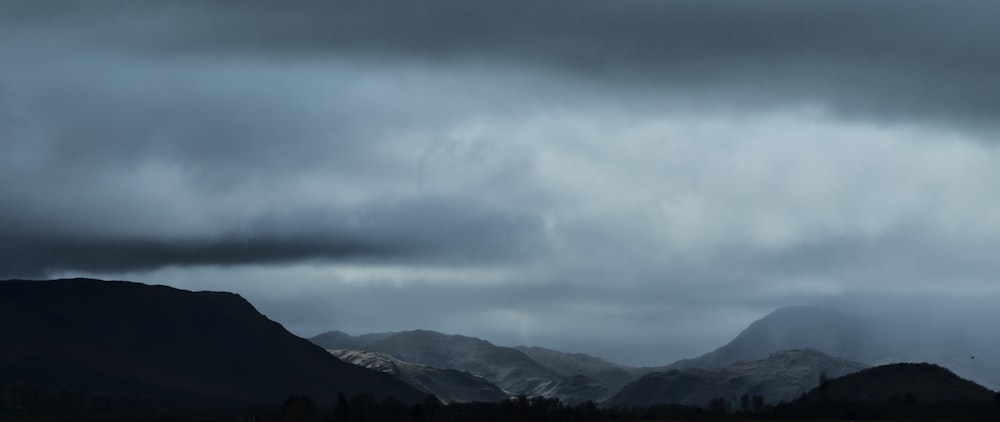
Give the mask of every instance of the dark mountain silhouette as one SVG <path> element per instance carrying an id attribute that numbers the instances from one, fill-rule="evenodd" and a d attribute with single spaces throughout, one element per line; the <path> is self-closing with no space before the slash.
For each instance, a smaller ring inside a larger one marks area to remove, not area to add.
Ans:
<path id="1" fill-rule="evenodd" d="M 995 342 L 987 329 L 977 335 L 959 336 L 969 330 L 945 324 L 963 324 L 960 319 L 944 321 L 926 321 L 907 319 L 888 311 L 853 311 L 811 306 L 782 307 L 751 324 L 729 343 L 697 358 L 681 360 L 660 369 L 664 370 L 692 368 L 720 368 L 737 362 L 758 360 L 780 350 L 805 348 L 819 350 L 829 355 L 873 365 L 904 362 L 933 362 L 946 367 L 959 375 L 991 388 L 1000 388 L 1000 361 L 990 355 L 980 355 L 972 359 L 968 350 L 993 350 Z"/>
<path id="2" fill-rule="evenodd" d="M 945 368 L 927 363 L 903 363 L 885 365 L 871 368 L 825 382 L 793 402 L 780 405 L 770 411 L 770 416 L 782 418 L 836 419 L 845 420 L 849 419 L 934 420 L 1000 420 L 1000 395 L 971 381 L 961 378 Z"/>
<path id="3" fill-rule="evenodd" d="M 419 390 L 432 394 L 445 403 L 458 402 L 497 402 L 508 398 L 509 394 L 485 379 L 456 369 L 444 369 L 410 363 L 402 361 L 381 353 L 353 350 L 338 349 L 328 351 L 335 356 L 345 362 L 365 367 L 374 370 L 390 374 Z"/>
<path id="4" fill-rule="evenodd" d="M 947 369 L 937 365 L 926 363 L 900 363 L 874 367 L 831 380 L 812 390 L 797 402 L 810 403 L 829 401 L 847 403 L 880 404 L 900 401 L 926 403 L 959 402 L 992 402 L 996 396 L 995 392 L 973 382 L 959 377 Z"/>
<path id="5" fill-rule="evenodd" d="M 498 346 L 481 339 L 458 335 L 449 335 L 427 330 L 415 330 L 392 334 L 373 341 L 371 335 L 359 336 L 352 339 L 337 334 L 317 336 L 310 340 L 325 345 L 343 345 L 367 343 L 361 350 L 383 353 L 405 362 L 439 368 L 462 370 L 484 378 L 511 394 L 557 398 L 567 403 L 601 400 L 612 393 L 606 385 L 592 378 L 580 374 L 565 375 L 540 364 L 523 352 L 514 348 Z"/>
<path id="6" fill-rule="evenodd" d="M 48 281 L 9 280 L 0 283 L 0 384 L 25 383 L 45 388 L 107 393 L 142 394 L 174 400 L 217 400 L 276 403 L 293 394 L 307 394 L 319 400 L 333 400 L 340 391 L 349 395 L 365 392 L 415 403 L 426 395 L 390 376 L 339 361 L 324 350 L 287 332 L 283 327 L 257 312 L 252 305 L 236 294 L 220 292 L 196 292 L 129 282 L 72 279 Z"/>
<path id="7" fill-rule="evenodd" d="M 777 352 L 762 360 L 743 362 L 716 369 L 699 369 L 695 368 L 677 369 L 650 373 L 627 385 L 606 403 L 610 405 L 631 406 L 648 406 L 660 404 L 678 404 L 702 406 L 717 397 L 736 404 L 742 395 L 761 396 L 765 403 L 773 404 L 794 399 L 818 385 L 821 375 L 835 377 L 858 371 L 868 366 L 860 363 L 831 357 L 814 350 L 802 349 Z"/>

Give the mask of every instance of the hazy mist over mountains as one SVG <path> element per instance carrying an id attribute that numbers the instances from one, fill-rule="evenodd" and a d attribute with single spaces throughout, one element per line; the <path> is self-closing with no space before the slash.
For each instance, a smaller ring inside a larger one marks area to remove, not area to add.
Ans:
<path id="1" fill-rule="evenodd" d="M 721 368 L 737 363 L 764 359 L 776 352 L 793 349 L 814 349 L 828 355 L 873 365 L 900 362 L 932 362 L 947 367 L 961 376 L 993 389 L 1000 389 L 1000 358 L 994 353 L 1000 342 L 993 332 L 993 323 L 1000 313 L 986 308 L 973 308 L 961 311 L 946 306 L 937 308 L 926 303 L 912 302 L 908 307 L 898 302 L 895 307 L 864 307 L 861 303 L 819 306 L 799 306 L 783 307 L 750 324 L 730 341 L 702 355 L 681 359 L 675 362 L 665 359 L 659 364 L 641 368 L 614 363 L 590 355 L 569 353 L 533 346 L 501 347 L 479 339 L 420 330 L 400 333 L 376 333 L 354 336 L 338 331 L 329 332 L 313 337 L 311 341 L 326 348 L 368 350 L 386 353 L 402 359 L 433 366 L 450 367 L 455 364 L 432 351 L 436 348 L 465 357 L 475 355 L 485 349 L 519 359 L 530 358 L 558 375 L 587 375 L 614 389 L 650 370 L 697 368 Z"/>
<path id="2" fill-rule="evenodd" d="M 946 367 L 958 375 L 994 390 L 1000 389 L 1000 359 L 995 352 L 999 341 L 990 328 L 996 313 L 977 310 L 961 313 L 962 317 L 955 315 L 943 315 L 932 307 L 924 308 L 925 312 L 894 313 L 895 309 L 877 308 L 862 309 L 854 308 L 788 307 L 779 309 L 751 325 L 730 342 L 707 354 L 671 364 L 668 368 L 702 368 L 723 367 L 736 362 L 761 359 L 778 350 L 797 348 L 812 348 L 834 356 L 874 365 L 901 362 L 931 362 Z"/>
<path id="3" fill-rule="evenodd" d="M 942 316 L 928 311 L 922 318 L 909 313 L 896 314 L 894 308 L 871 309 L 796 306 L 781 308 L 752 323 L 731 341 L 703 355 L 653 367 L 630 367 L 587 355 L 526 346 L 510 347 L 497 346 L 481 339 L 422 330 L 354 336 L 338 331 L 329 332 L 313 337 L 311 341 L 327 349 L 354 349 L 358 351 L 334 350 L 335 355 L 348 355 L 365 367 L 374 367 L 372 354 L 383 354 L 402 361 L 463 371 L 491 382 L 510 395 L 557 397 L 568 404 L 591 400 L 612 406 L 646 406 L 671 403 L 700 406 L 718 397 L 737 404 L 743 396 L 759 396 L 765 406 L 789 402 L 817 387 L 820 380 L 841 377 L 869 367 L 899 362 L 929 362 L 946 368 L 959 376 L 992 390 L 1000 389 L 1000 366 L 993 352 L 996 341 L 986 322 L 957 327 L 943 321 L 962 321 L 958 318 L 936 319 Z M 963 337 L 970 333 L 978 333 L 973 337 Z"/>

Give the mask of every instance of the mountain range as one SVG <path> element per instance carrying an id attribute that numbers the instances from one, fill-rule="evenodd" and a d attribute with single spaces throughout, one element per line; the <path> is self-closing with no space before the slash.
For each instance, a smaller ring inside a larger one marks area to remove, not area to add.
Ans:
<path id="1" fill-rule="evenodd" d="M 709 353 L 656 368 L 638 368 L 617 364 L 592 356 L 530 346 L 503 347 L 472 337 L 449 335 L 423 330 L 353 336 L 340 332 L 324 333 L 310 340 L 326 348 L 357 349 L 385 354 L 399 360 L 435 367 L 457 369 L 483 377 L 508 393 L 555 397 L 570 403 L 592 401 L 613 405 L 647 405 L 661 403 L 705 404 L 705 400 L 720 397 L 733 401 L 744 394 L 759 395 L 769 404 L 792 400 L 817 385 L 820 373 L 827 377 L 838 377 L 872 366 L 902 362 L 934 362 L 965 378 L 992 389 L 1000 387 L 1000 366 L 988 357 L 976 359 L 961 352 L 973 346 L 940 340 L 944 334 L 913 323 L 908 325 L 862 312 L 815 306 L 782 307 L 752 323 L 731 341 Z"/>
<path id="2" fill-rule="evenodd" d="M 924 402 L 939 400 L 983 400 L 991 398 L 1000 378 L 994 358 L 987 353 L 977 357 L 965 355 L 968 350 L 987 350 L 988 341 L 976 339 L 941 340 L 941 328 L 875 319 L 863 313 L 814 307 L 783 307 L 753 323 L 730 342 L 704 355 L 656 368 L 634 368 L 587 355 L 529 346 L 505 347 L 478 338 L 420 330 L 355 336 L 332 331 L 307 340 L 294 336 L 235 293 L 194 292 L 163 286 L 84 279 L 41 281 L 9 280 L 0 284 L 0 386 L 31 385 L 51 391 L 91 392 L 99 395 L 156 397 L 160 400 L 190 403 L 274 403 L 292 395 L 307 395 L 331 403 L 341 393 L 350 396 L 368 392 L 376 400 L 391 397 L 414 404 L 432 393 L 447 402 L 494 402 L 517 395 L 550 397 L 569 404 L 591 401 L 611 406 L 640 406 L 675 403 L 701 406 L 716 398 L 732 403 L 746 396 L 756 396 L 767 405 L 788 402 L 803 409 L 818 403 L 814 397 L 876 402 L 901 397 Z M 864 389 L 849 383 L 863 383 L 874 388 L 861 398 L 850 396 Z M 900 361 L 932 362 L 939 365 L 895 364 Z"/>
<path id="3" fill-rule="evenodd" d="M 565 353 L 545 348 L 521 346 L 511 348 L 494 345 L 484 340 L 423 330 L 353 337 L 339 332 L 326 333 L 311 340 L 327 349 L 349 345 L 364 347 L 365 351 L 339 349 L 330 351 L 346 361 L 391 373 L 414 387 L 434 394 L 447 401 L 466 401 L 484 391 L 482 386 L 456 394 L 460 389 L 450 382 L 472 385 L 469 381 L 439 378 L 431 383 L 416 379 L 407 365 L 416 365 L 427 378 L 431 367 L 445 368 L 490 382 L 508 395 L 519 394 L 557 398 L 566 403 L 591 401 L 618 406 L 646 406 L 665 403 L 675 403 L 699 406 L 714 398 L 720 397 L 732 401 L 744 394 L 760 395 L 770 404 L 792 400 L 816 386 L 820 376 L 836 377 L 867 368 L 865 364 L 828 356 L 816 350 L 789 350 L 772 353 L 766 359 L 737 363 L 720 368 L 634 368 L 609 362 L 589 355 Z"/>

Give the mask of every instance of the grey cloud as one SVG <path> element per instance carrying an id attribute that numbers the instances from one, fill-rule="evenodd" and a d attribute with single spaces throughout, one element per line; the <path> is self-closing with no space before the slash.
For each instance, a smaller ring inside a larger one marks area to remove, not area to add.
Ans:
<path id="1" fill-rule="evenodd" d="M 547 254 L 547 245 L 539 233 L 539 222 L 529 214 L 519 214 L 484 208 L 470 200 L 431 197 L 412 200 L 383 201 L 348 210 L 312 210 L 299 208 L 283 213 L 261 216 L 245 221 L 222 222 L 216 232 L 185 236 L 170 233 L 159 235 L 153 225 L 131 235 L 104 234 L 100 225 L 93 229 L 63 230 L 56 221 L 54 229 L 41 220 L 29 225 L 0 227 L 0 234 L 6 241 L 0 249 L 0 277 L 40 276 L 64 272 L 78 272 L 111 274 L 178 266 L 257 264 L 271 265 L 305 261 L 394 263 L 416 265 L 487 266 L 539 258 Z M 20 218 L 18 209 L 6 208 L 7 221 Z M 97 223 L 113 225 L 114 219 Z"/>
<path id="2" fill-rule="evenodd" d="M 37 69 L 23 64 L 6 75 L 10 85 L 3 100 L 6 137 L 16 144 L 28 145 L 40 151 L 51 164 L 61 169 L 90 168 L 124 163 L 138 165 L 149 159 L 183 163 L 187 167 L 216 176 L 239 170 L 236 177 L 278 171 L 286 172 L 320 163 L 333 163 L 346 167 L 363 152 L 357 146 L 365 123 L 355 120 L 368 112 L 371 120 L 380 117 L 370 108 L 333 103 L 326 107 L 317 106 L 330 91 L 318 90 L 312 93 L 297 92 L 273 72 L 184 66 L 168 63 L 144 63 L 131 60 L 98 60 L 68 70 L 59 66 L 72 67 L 73 63 L 56 60 L 54 68 Z"/>
<path id="3" fill-rule="evenodd" d="M 448 145 L 448 137 L 410 143 L 394 139 L 396 133 L 419 122 L 424 132 L 436 133 L 443 124 L 436 108 L 387 107 L 392 91 L 379 76 L 362 88 L 354 85 L 365 66 L 327 66 L 318 71 L 278 70 L 271 66 L 212 65 L 116 58 L 58 59 L 17 63 L 0 72 L 4 95 L 0 97 L 0 136 L 5 140 L 0 160 L 1 230 L 11 242 L 0 276 L 20 276 L 66 271 L 114 272 L 182 265 L 273 263 L 313 259 L 387 259 L 485 263 L 543 252 L 537 216 L 513 206 L 497 207 L 454 191 L 426 191 L 420 186 L 426 174 L 447 176 L 450 164 L 480 153 Z M 501 165 L 492 177 L 512 181 L 515 175 Z M 447 146 L 442 152 L 432 148 L 439 142 Z M 470 166 L 487 157 L 472 158 Z"/>

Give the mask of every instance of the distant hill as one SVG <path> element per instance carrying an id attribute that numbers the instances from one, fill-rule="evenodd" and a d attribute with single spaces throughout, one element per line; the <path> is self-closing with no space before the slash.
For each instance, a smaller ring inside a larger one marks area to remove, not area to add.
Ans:
<path id="1" fill-rule="evenodd" d="M 44 388 L 91 392 L 152 395 L 163 399 L 279 403 L 290 395 L 308 394 L 318 401 L 335 400 L 339 391 L 351 395 L 362 392 L 416 403 L 426 395 L 388 375 L 342 362 L 320 348 L 290 333 L 258 312 L 237 294 L 218 292 L 194 292 L 139 283 L 85 279 L 47 281 L 12 280 L 0 282 L 0 384 L 24 383 Z"/>
<path id="2" fill-rule="evenodd" d="M 506 399 L 510 396 L 501 389 L 483 378 L 455 369 L 444 369 L 404 362 L 385 354 L 365 351 L 339 349 L 328 351 L 333 355 L 345 362 L 390 374 L 412 386 L 417 389 L 434 395 L 445 403 L 458 402 L 495 402 Z"/>
<path id="3" fill-rule="evenodd" d="M 610 395 L 610 389 L 601 382 L 586 376 L 568 376 L 542 365 L 523 352 L 514 348 L 497 346 L 485 340 L 459 335 L 449 335 L 427 330 L 414 330 L 395 333 L 370 342 L 361 338 L 371 339 L 371 335 L 359 336 L 352 339 L 337 335 L 323 335 L 310 339 L 318 344 L 355 344 L 359 341 L 368 343 L 361 348 L 366 351 L 383 353 L 401 361 L 438 368 L 455 369 L 468 372 L 486 379 L 509 393 L 558 398 L 568 404 L 591 400 L 598 401 Z"/>
<path id="4" fill-rule="evenodd" d="M 782 418 L 841 419 L 941 420 L 1000 420 L 1000 395 L 971 381 L 961 378 L 945 368 L 928 363 L 903 363 L 885 365 L 871 368 L 828 381 L 792 402 L 778 406 L 770 411 L 770 415 Z"/>
<path id="5" fill-rule="evenodd" d="M 822 373 L 831 378 L 855 372 L 868 366 L 860 363 L 831 357 L 814 350 L 802 349 L 776 352 L 762 360 L 732 364 L 723 368 L 709 369 L 685 368 L 650 373 L 627 385 L 606 403 L 610 405 L 633 406 L 647 406 L 659 404 L 677 404 L 703 406 L 710 400 L 721 397 L 731 403 L 737 403 L 743 394 L 762 396 L 765 403 L 772 404 L 793 400 L 818 385 Z"/>
<path id="6" fill-rule="evenodd" d="M 780 308 L 752 323 L 731 341 L 711 352 L 695 358 L 681 360 L 661 368 L 661 370 L 693 368 L 721 368 L 736 362 L 759 360 L 776 351 L 805 348 L 819 350 L 829 355 L 873 365 L 906 362 L 933 362 L 944 366 L 961 376 L 991 388 L 1000 388 L 1000 360 L 988 351 L 995 350 L 993 337 L 990 331 L 969 334 L 958 328 L 962 323 L 961 319 L 938 321 L 929 316 L 926 320 L 903 320 L 901 316 L 888 312 L 862 312 L 811 306 L 797 306 Z M 974 358 L 976 349 L 984 352 Z"/>
<path id="7" fill-rule="evenodd" d="M 828 401 L 852 403 L 875 404 L 908 401 L 922 403 L 960 402 L 993 402 L 997 393 L 971 381 L 961 378 L 947 369 L 937 365 L 926 363 L 901 363 L 874 367 L 838 378 L 830 380 L 822 386 L 811 391 L 799 401 L 806 403 Z"/>

